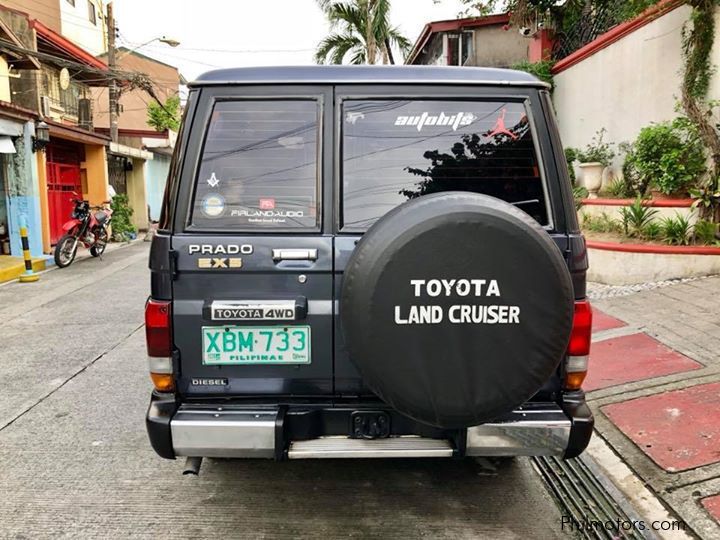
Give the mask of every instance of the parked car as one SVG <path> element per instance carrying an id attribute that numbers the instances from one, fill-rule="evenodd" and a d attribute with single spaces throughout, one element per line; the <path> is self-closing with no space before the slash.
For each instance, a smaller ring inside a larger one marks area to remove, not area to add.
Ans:
<path id="1" fill-rule="evenodd" d="M 592 312 L 586 297 L 587 248 L 579 230 L 568 175 L 547 85 L 525 73 L 500 69 L 425 67 L 317 67 L 226 69 L 207 73 L 192 83 L 166 193 L 160 226 L 150 249 L 151 295 L 146 307 L 149 366 L 154 386 L 146 423 L 151 443 L 159 456 L 288 458 L 419 457 L 548 455 L 574 458 L 587 447 L 594 423 L 581 386 L 587 370 Z"/>

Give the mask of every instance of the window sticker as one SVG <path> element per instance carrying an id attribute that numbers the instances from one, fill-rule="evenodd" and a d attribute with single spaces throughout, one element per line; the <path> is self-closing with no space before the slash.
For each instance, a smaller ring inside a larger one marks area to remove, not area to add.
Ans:
<path id="1" fill-rule="evenodd" d="M 215 172 L 213 172 L 210 178 L 209 177 L 206 181 L 209 186 L 213 188 L 217 187 L 220 182 L 220 181 L 216 176 Z"/>
<path id="2" fill-rule="evenodd" d="M 210 218 L 216 218 L 222 216 L 225 210 L 225 201 L 223 197 L 216 194 L 205 196 L 202 202 L 202 211 L 204 215 Z"/>

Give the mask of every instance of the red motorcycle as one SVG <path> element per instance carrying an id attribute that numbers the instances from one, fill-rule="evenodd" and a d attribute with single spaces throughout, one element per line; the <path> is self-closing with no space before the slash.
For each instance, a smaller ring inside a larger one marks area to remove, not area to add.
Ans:
<path id="1" fill-rule="evenodd" d="M 90 254 L 94 257 L 100 257 L 104 252 L 109 238 L 108 229 L 113 211 L 107 207 L 109 201 L 104 202 L 102 206 L 90 206 L 89 202 L 78 198 L 73 198 L 72 201 L 75 205 L 72 214 L 72 219 L 63 225 L 63 230 L 67 232 L 58 242 L 55 247 L 54 258 L 56 265 L 61 268 L 69 266 L 74 260 L 80 243 L 90 250 Z"/>

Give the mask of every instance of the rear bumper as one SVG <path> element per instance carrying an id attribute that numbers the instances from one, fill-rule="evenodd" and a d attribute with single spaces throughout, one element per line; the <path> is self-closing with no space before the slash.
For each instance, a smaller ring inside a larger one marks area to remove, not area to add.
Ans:
<path id="1" fill-rule="evenodd" d="M 378 409 L 360 405 L 353 406 L 303 405 L 260 407 L 218 404 L 177 404 L 174 399 L 154 394 L 147 415 L 148 432 L 152 446 L 160 456 L 171 459 L 178 456 L 207 457 L 290 459 L 317 458 L 384 457 L 536 456 L 576 457 L 588 444 L 593 428 L 593 417 L 579 392 L 560 403 L 530 403 L 494 422 L 461 430 L 441 430 L 421 425 L 390 410 L 392 424 L 391 437 L 369 440 L 349 437 L 351 416 L 354 411 Z"/>

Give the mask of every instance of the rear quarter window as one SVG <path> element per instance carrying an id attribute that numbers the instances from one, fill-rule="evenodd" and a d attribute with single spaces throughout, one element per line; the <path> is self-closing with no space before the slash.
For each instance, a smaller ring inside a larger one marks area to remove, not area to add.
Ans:
<path id="1" fill-rule="evenodd" d="M 275 229 L 313 229 L 318 227 L 318 156 L 319 104 L 316 100 L 253 100 L 219 101 L 214 105 L 201 154 L 190 219 L 191 228 L 202 229 L 260 230 Z"/>
<path id="2" fill-rule="evenodd" d="M 392 208 L 408 200 L 429 194 L 447 191 L 467 191 L 490 195 L 514 204 L 544 225 L 548 225 L 548 207 L 529 115 L 523 102 L 513 101 L 366 100 L 345 100 L 342 109 L 342 188 L 341 223 L 343 230 L 365 230 Z"/>

